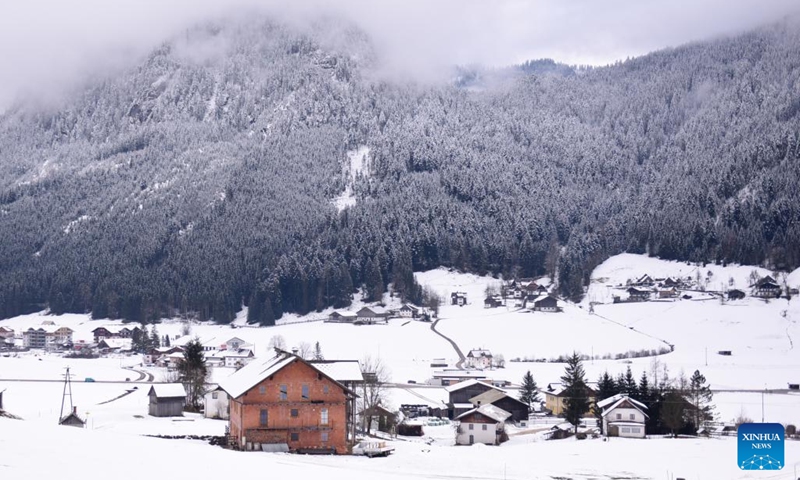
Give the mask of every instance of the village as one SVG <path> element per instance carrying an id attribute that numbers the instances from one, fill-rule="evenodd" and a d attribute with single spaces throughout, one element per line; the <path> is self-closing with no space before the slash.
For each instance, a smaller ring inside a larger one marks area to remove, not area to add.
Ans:
<path id="1" fill-rule="evenodd" d="M 676 347 L 659 349 L 671 328 L 643 329 L 638 311 L 655 308 L 713 309 L 725 318 L 736 303 L 758 312 L 783 312 L 793 293 L 765 273 L 747 286 L 741 299 L 700 288 L 685 276 L 650 276 L 641 271 L 593 283 L 585 303 L 575 304 L 556 297 L 547 279 L 492 280 L 443 271 L 420 277 L 447 299 L 438 311 L 390 300 L 383 304 L 356 304 L 349 309 L 332 310 L 315 322 L 300 322 L 264 329 L 237 322 L 227 327 L 171 321 L 150 325 L 43 315 L 0 324 L 0 391 L 4 391 L 4 416 L 52 418 L 52 424 L 86 429 L 109 428 L 167 438 L 205 438 L 217 448 L 239 451 L 371 456 L 404 455 L 409 444 L 448 449 L 481 444 L 500 449 L 551 442 L 600 441 L 604 439 L 721 438 L 735 434 L 737 425 L 759 414 L 756 408 L 741 409 L 738 398 L 755 398 L 767 391 L 742 382 L 736 371 L 749 368 L 742 344 L 725 344 L 727 356 L 711 345 L 712 360 L 699 358 L 699 347 L 673 335 L 670 339 Z M 765 411 L 785 424 L 787 439 L 793 439 L 798 383 L 790 365 L 770 379 Z M 186 379 L 192 350 L 201 352 L 206 373 L 199 389 Z M 570 344 L 554 345 L 559 335 L 543 336 L 548 326 L 562 323 L 583 334 Z M 704 379 L 695 387 L 713 393 L 701 404 L 691 400 L 689 379 L 695 374 Z M 51 392 L 24 405 L 28 385 Z M 565 380 L 572 360 L 586 371 L 571 383 Z M 622 293 L 629 288 L 649 291 L 648 299 L 629 299 Z M 619 355 L 638 346 L 649 352 L 643 357 Z M 525 360 L 530 348 L 551 360 Z M 506 333 L 522 327 L 531 333 L 511 339 Z M 619 309 L 630 322 L 609 321 Z M 666 287 L 679 293 L 666 299 L 658 293 Z M 676 402 L 682 406 L 678 415 L 663 408 Z M 52 381 L 50 388 L 28 381 Z M 597 292 L 614 291 L 599 301 Z M 416 343 L 417 353 L 411 354 L 406 347 Z M 677 370 L 678 361 L 692 367 Z"/>

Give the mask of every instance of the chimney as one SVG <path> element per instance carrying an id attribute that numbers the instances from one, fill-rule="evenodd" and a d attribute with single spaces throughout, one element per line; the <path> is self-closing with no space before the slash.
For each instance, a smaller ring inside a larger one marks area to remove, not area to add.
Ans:
<path id="1" fill-rule="evenodd" d="M 72 413 L 77 415 L 77 407 L 75 406 L 73 407 L 73 411 Z"/>
<path id="2" fill-rule="evenodd" d="M 297 355 L 299 351 L 300 350 L 296 347 L 293 347 L 292 349 L 292 353 L 295 355 Z"/>

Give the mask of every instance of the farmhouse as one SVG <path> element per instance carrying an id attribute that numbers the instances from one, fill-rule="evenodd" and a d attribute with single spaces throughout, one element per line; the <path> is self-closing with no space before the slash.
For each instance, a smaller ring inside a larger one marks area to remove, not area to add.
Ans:
<path id="1" fill-rule="evenodd" d="M 528 420 L 529 416 L 529 406 L 525 403 L 515 398 L 500 390 L 494 389 L 485 392 L 470 399 L 470 403 L 477 407 L 485 405 L 493 405 L 511 414 L 511 419 L 516 422 Z"/>
<path id="2" fill-rule="evenodd" d="M 418 307 L 408 304 L 404 304 L 398 311 L 398 315 L 403 318 L 417 318 L 420 312 Z"/>
<path id="3" fill-rule="evenodd" d="M 346 311 L 333 311 L 325 322 L 338 323 L 352 323 L 356 320 L 357 316 L 356 312 Z"/>
<path id="4" fill-rule="evenodd" d="M 15 334 L 14 330 L 8 327 L 2 326 L 0 326 L 0 339 L 6 339 L 10 338 L 13 339 L 15 335 Z"/>
<path id="5" fill-rule="evenodd" d="M 121 338 L 132 338 L 135 336 L 141 335 L 142 331 L 140 327 L 136 325 L 106 325 L 93 329 L 92 331 L 95 343 L 99 343 L 102 339 Z"/>
<path id="6" fill-rule="evenodd" d="M 492 368 L 492 363 L 493 357 L 490 351 L 485 349 L 471 349 L 466 357 L 464 366 L 468 368 L 487 369 Z"/>
<path id="7" fill-rule="evenodd" d="M 103 338 L 97 343 L 97 348 L 101 351 L 106 353 L 111 352 L 130 352 L 132 349 L 132 339 L 128 338 Z"/>
<path id="8" fill-rule="evenodd" d="M 727 292 L 728 301 L 729 300 L 737 300 L 744 299 L 746 295 L 744 291 L 736 289 L 732 289 Z"/>
<path id="9" fill-rule="evenodd" d="M 14 330 L 8 327 L 0 326 L 0 350 L 10 349 L 14 347 L 14 343 L 15 335 Z"/>
<path id="10" fill-rule="evenodd" d="M 566 397 L 564 386 L 560 383 L 551 383 L 542 391 L 545 395 L 545 408 L 550 411 L 553 415 L 561 415 L 564 408 L 564 401 Z M 584 390 L 584 394 L 588 399 L 590 404 L 594 403 L 596 395 L 596 391 L 592 388 L 591 384 L 586 384 Z M 587 417 L 591 415 L 591 413 L 587 413 Z"/>
<path id="11" fill-rule="evenodd" d="M 493 405 L 484 405 L 463 413 L 456 418 L 459 422 L 456 435 L 456 445 L 472 445 L 476 443 L 480 443 L 490 445 L 498 445 L 502 442 L 507 440 L 507 436 L 505 432 L 505 423 L 507 419 L 511 417 L 511 414 Z"/>
<path id="12" fill-rule="evenodd" d="M 237 348 L 235 349 L 225 349 L 213 352 L 207 358 L 208 363 L 215 366 L 236 367 L 241 367 L 247 364 L 255 358 L 255 356 L 252 350 L 248 348 Z"/>
<path id="13" fill-rule="evenodd" d="M 653 279 L 649 275 L 645 274 L 644 274 L 633 282 L 632 285 L 637 286 L 652 287 L 655 283 Z"/>
<path id="14" fill-rule="evenodd" d="M 781 291 L 780 287 L 770 275 L 766 277 L 762 278 L 753 286 L 753 296 L 763 298 L 776 298 L 780 296 Z"/>
<path id="15" fill-rule="evenodd" d="M 503 391 L 487 383 L 473 379 L 461 382 L 445 388 L 449 395 L 448 408 L 448 418 L 453 419 L 457 417 L 461 414 L 474 408 L 473 404 L 470 400 L 475 397 L 490 390 Z"/>
<path id="16" fill-rule="evenodd" d="M 646 301 L 650 299 L 651 291 L 642 289 L 631 287 L 627 289 L 628 296 L 628 301 L 633 302 L 637 302 Z"/>
<path id="17" fill-rule="evenodd" d="M 563 308 L 559 307 L 556 299 L 548 295 L 534 300 L 532 311 L 551 312 L 558 312 L 563 311 Z"/>
<path id="18" fill-rule="evenodd" d="M 496 296 L 487 296 L 484 302 L 484 307 L 487 308 L 495 308 L 500 306 L 503 304 L 502 297 Z"/>
<path id="19" fill-rule="evenodd" d="M 349 412 L 354 412 L 355 392 L 317 366 L 294 354 L 278 350 L 273 358 L 254 361 L 225 379 L 219 386 L 230 398 L 229 443 L 236 448 L 244 450 L 289 451 L 304 453 L 347 453 L 352 444 L 348 440 L 348 431 L 354 439 L 354 421 Z"/>
<path id="20" fill-rule="evenodd" d="M 183 385 L 179 383 L 171 384 L 156 384 L 152 385 L 148 393 L 149 401 L 149 416 L 161 417 L 182 416 L 184 407 L 186 402 L 186 393 Z"/>
<path id="21" fill-rule="evenodd" d="M 387 312 L 383 312 L 379 311 L 375 308 L 363 307 L 356 313 L 357 317 L 354 322 L 356 324 L 364 324 L 387 323 L 389 315 Z"/>
<path id="22" fill-rule="evenodd" d="M 451 295 L 451 305 L 463 306 L 467 304 L 467 294 L 464 292 L 452 292 Z"/>
<path id="23" fill-rule="evenodd" d="M 658 290 L 658 295 L 660 299 L 666 299 L 677 298 L 680 292 L 674 287 L 663 288 Z"/>
<path id="24" fill-rule="evenodd" d="M 618 394 L 597 402 L 597 407 L 601 409 L 603 431 L 606 436 L 616 436 L 634 438 L 644 438 L 646 434 L 646 422 L 649 417 L 645 412 L 647 408 L 644 404 L 623 394 Z"/>

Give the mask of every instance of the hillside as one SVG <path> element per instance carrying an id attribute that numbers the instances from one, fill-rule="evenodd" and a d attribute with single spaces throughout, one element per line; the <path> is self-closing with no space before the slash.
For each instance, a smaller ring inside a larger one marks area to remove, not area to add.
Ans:
<path id="1" fill-rule="evenodd" d="M 363 285 L 374 299 L 392 282 L 404 298 L 416 295 L 411 272 L 443 266 L 471 272 L 526 276 L 555 273 L 559 291 L 572 299 L 582 296 L 592 269 L 610 256 L 625 251 L 682 260 L 741 263 L 788 269 L 800 266 L 800 195 L 797 164 L 800 153 L 800 100 L 795 93 L 800 76 L 800 29 L 792 20 L 739 36 L 662 51 L 603 68 L 568 68 L 543 62 L 471 75 L 469 85 L 422 85 L 389 80 L 373 75 L 380 63 L 366 35 L 349 25 L 325 20 L 305 30 L 259 18 L 243 23 L 219 22 L 167 40 L 138 66 L 115 76 L 101 78 L 59 105 L 17 104 L 0 118 L 0 318 L 42 310 L 146 321 L 183 314 L 227 323 L 247 304 L 251 322 L 270 325 L 285 312 L 306 313 L 350 304 L 354 288 Z"/>

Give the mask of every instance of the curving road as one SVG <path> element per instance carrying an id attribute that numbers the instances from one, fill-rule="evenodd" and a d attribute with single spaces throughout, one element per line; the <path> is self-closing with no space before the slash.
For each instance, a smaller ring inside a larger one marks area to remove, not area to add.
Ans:
<path id="1" fill-rule="evenodd" d="M 457 344 L 453 340 L 437 330 L 436 331 L 436 326 L 441 319 L 437 318 L 438 319 L 431 324 L 431 330 L 451 344 L 459 358 L 459 360 L 456 364 L 456 368 L 461 369 L 466 358 L 465 356 Z"/>

